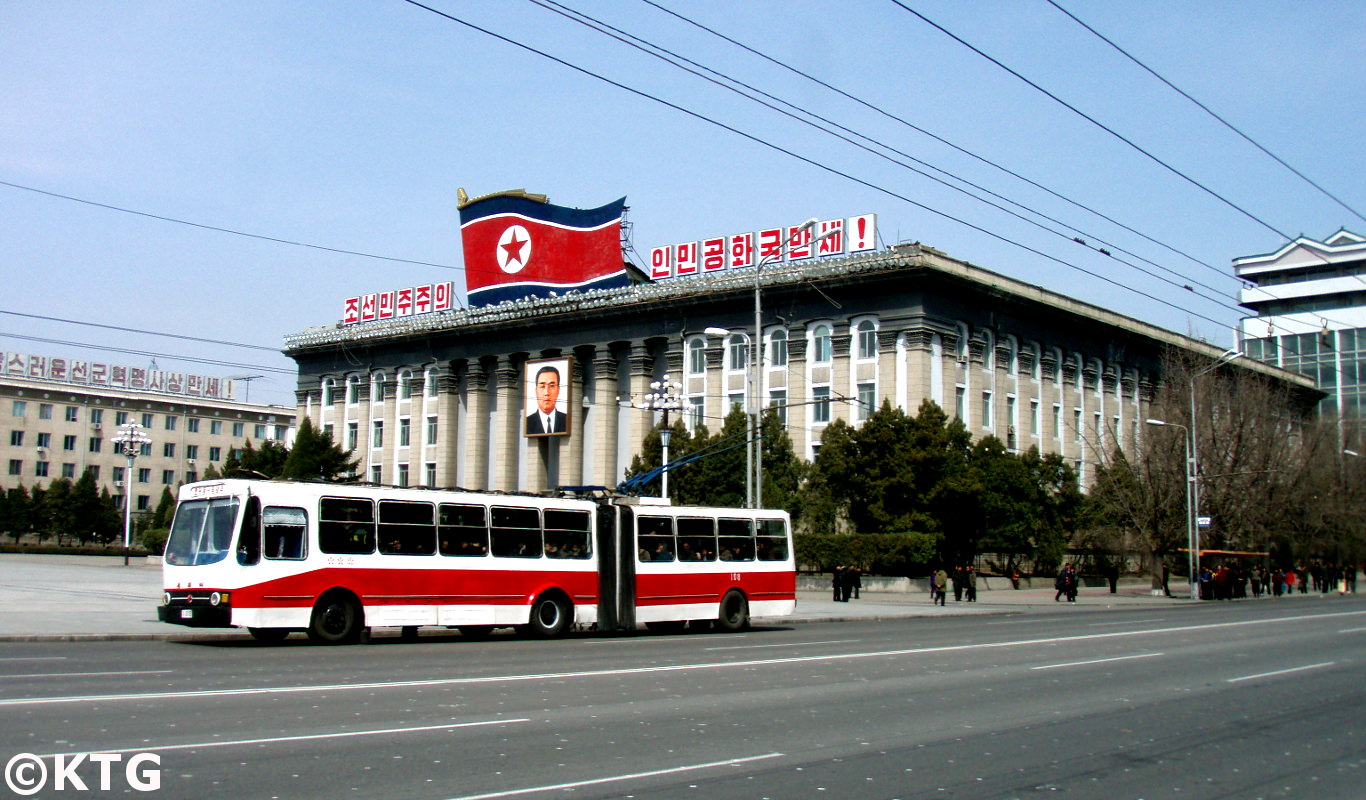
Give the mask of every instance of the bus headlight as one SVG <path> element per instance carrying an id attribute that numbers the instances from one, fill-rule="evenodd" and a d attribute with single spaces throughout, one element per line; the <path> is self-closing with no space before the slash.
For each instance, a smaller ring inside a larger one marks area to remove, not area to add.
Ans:
<path id="1" fill-rule="evenodd" d="M 219 592 L 215 591 L 210 594 L 209 601 L 212 606 L 218 606 L 222 601 L 223 597 Z"/>
<path id="2" fill-rule="evenodd" d="M 163 592 L 163 605 L 170 605 L 172 601 L 172 596 L 170 592 Z"/>

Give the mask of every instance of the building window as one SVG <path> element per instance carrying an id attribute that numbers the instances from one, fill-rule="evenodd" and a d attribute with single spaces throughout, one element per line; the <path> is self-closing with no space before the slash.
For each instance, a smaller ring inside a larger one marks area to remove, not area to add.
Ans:
<path id="1" fill-rule="evenodd" d="M 325 406 L 332 406 L 335 402 L 335 385 L 331 379 L 323 380 L 322 388 L 321 404 Z"/>
<path id="2" fill-rule="evenodd" d="M 223 425 L 221 420 L 212 420 L 210 423 L 210 435 L 222 435 Z"/>
<path id="3" fill-rule="evenodd" d="M 151 456 L 151 442 L 141 444 L 139 448 L 139 455 L 144 456 Z"/>
<path id="4" fill-rule="evenodd" d="M 813 332 L 812 362 L 820 364 L 829 363 L 832 359 L 832 351 L 831 330 L 829 326 L 823 324 L 817 326 Z"/>
<path id="5" fill-rule="evenodd" d="M 88 465 L 86 468 L 86 472 L 91 476 L 92 480 L 98 481 L 100 477 L 100 465 Z"/>
<path id="6" fill-rule="evenodd" d="M 955 389 L 955 416 L 960 420 L 966 421 L 966 388 L 958 385 Z"/>
<path id="7" fill-rule="evenodd" d="M 232 428 L 232 436 L 235 438 L 239 438 L 244 437 L 245 423 L 239 422 L 234 422 Z"/>
<path id="8" fill-rule="evenodd" d="M 200 422 L 199 418 L 193 417 L 187 418 L 187 433 L 199 433 L 200 427 Z"/>
<path id="9" fill-rule="evenodd" d="M 170 458 L 174 458 L 175 456 L 176 447 L 175 443 L 163 443 L 163 457 Z"/>
<path id="10" fill-rule="evenodd" d="M 1008 433 L 1012 441 L 1011 448 L 1016 448 L 1013 443 L 1015 430 L 1017 423 L 1016 415 L 1017 413 L 1017 401 L 1015 396 L 1007 396 L 1006 401 L 1006 411 L 1007 415 L 1006 424 L 1008 427 Z"/>
<path id="11" fill-rule="evenodd" d="M 79 422 L 79 411 L 78 407 L 72 406 L 67 406 L 65 409 L 65 421 L 70 422 Z"/>
<path id="12" fill-rule="evenodd" d="M 284 425 L 276 425 L 274 428 L 274 440 L 283 442 L 286 437 L 288 427 Z"/>
<path id="13" fill-rule="evenodd" d="M 730 393 L 727 398 L 727 405 L 726 410 L 728 415 L 732 409 L 737 407 L 742 411 L 746 410 L 745 394 L 741 393 Z"/>
<path id="14" fill-rule="evenodd" d="M 407 487 L 409 484 L 409 465 L 405 463 L 397 465 L 397 485 L 400 487 Z"/>
<path id="15" fill-rule="evenodd" d="M 353 451 L 357 448 L 358 442 L 358 422 L 349 422 L 347 425 L 347 447 L 348 451 Z"/>
<path id="16" fill-rule="evenodd" d="M 426 422 L 426 445 L 436 445 L 438 433 L 438 416 L 432 415 L 427 417 Z"/>
<path id="17" fill-rule="evenodd" d="M 154 414 L 150 413 L 141 413 L 141 426 L 149 429 L 153 427 L 154 421 Z"/>
<path id="18" fill-rule="evenodd" d="M 63 463 L 61 471 L 61 478 L 74 479 L 76 476 L 76 465 L 73 463 Z"/>
<path id="19" fill-rule="evenodd" d="M 198 445 L 187 445 L 185 453 L 187 460 L 195 460 L 198 456 Z"/>
<path id="20" fill-rule="evenodd" d="M 48 420 L 52 419 L 53 404 L 44 403 L 39 405 L 39 418 L 42 420 Z"/>
<path id="21" fill-rule="evenodd" d="M 705 397 L 701 395 L 691 395 L 689 399 L 690 404 L 684 412 L 686 425 L 689 430 L 695 430 L 703 424 L 705 403 Z"/>
<path id="22" fill-rule="evenodd" d="M 150 495 L 138 495 L 136 499 L 136 510 L 141 511 L 146 511 L 150 510 Z"/>
<path id="23" fill-rule="evenodd" d="M 100 453 L 102 449 L 102 439 L 99 437 L 90 437 L 88 441 L 88 451 L 91 453 Z"/>
<path id="24" fill-rule="evenodd" d="M 355 376 L 347 378 L 346 395 L 346 403 L 350 405 L 358 404 L 358 380 Z"/>
<path id="25" fill-rule="evenodd" d="M 199 481 L 199 473 L 195 470 L 191 469 L 186 472 L 186 483 L 193 483 Z"/>
<path id="26" fill-rule="evenodd" d="M 382 420 L 372 420 L 372 433 L 371 448 L 381 448 L 383 445 L 383 430 L 384 424 Z"/>
<path id="27" fill-rule="evenodd" d="M 704 375 L 706 368 L 705 341 L 699 338 L 695 338 L 689 341 L 688 346 L 687 375 Z"/>
<path id="28" fill-rule="evenodd" d="M 425 477 L 424 482 L 427 487 L 431 488 L 435 488 L 436 484 L 436 478 L 437 466 L 435 462 L 427 462 L 425 465 Z"/>
<path id="29" fill-rule="evenodd" d="M 1053 420 L 1054 438 L 1059 441 L 1063 439 L 1062 409 L 1060 404 L 1053 404 Z"/>
<path id="30" fill-rule="evenodd" d="M 49 473 L 49 466 L 50 462 L 44 461 L 36 461 L 34 465 L 34 477 L 47 477 Z"/>
<path id="31" fill-rule="evenodd" d="M 876 384 L 872 383 L 861 383 L 857 385 L 858 403 L 858 420 L 866 420 L 870 416 L 876 408 Z"/>
<path id="32" fill-rule="evenodd" d="M 410 447 L 410 418 L 403 418 L 399 420 L 399 447 Z"/>
<path id="33" fill-rule="evenodd" d="M 102 424 L 103 416 L 103 409 L 93 408 L 95 409 L 90 409 L 90 423 L 97 425 Z"/>
<path id="34" fill-rule="evenodd" d="M 10 445 L 13 447 L 19 447 L 23 446 L 24 436 L 24 431 L 20 430 L 11 430 Z"/>
<path id="35" fill-rule="evenodd" d="M 334 426 L 330 423 L 323 425 L 323 434 L 330 440 L 335 441 Z"/>
<path id="36" fill-rule="evenodd" d="M 115 426 L 121 426 L 127 423 L 129 418 L 128 412 L 124 411 L 115 411 Z"/>
<path id="37" fill-rule="evenodd" d="M 137 479 L 137 483 L 149 483 L 150 481 L 151 468 L 138 468 Z"/>
<path id="38" fill-rule="evenodd" d="M 410 400 L 412 396 L 412 373 L 405 371 L 399 374 L 398 381 L 398 396 L 400 400 Z"/>
<path id="39" fill-rule="evenodd" d="M 173 485 L 175 482 L 175 470 L 163 470 L 162 475 L 162 485 Z"/>
<path id="40" fill-rule="evenodd" d="M 178 417 L 167 415 L 165 418 L 165 430 L 169 431 L 173 431 L 177 429 L 177 423 Z"/>
<path id="41" fill-rule="evenodd" d="M 857 338 L 857 358 L 866 360 L 875 358 L 877 354 L 877 332 L 874 323 L 868 319 L 858 323 L 856 330 Z"/>
<path id="42" fill-rule="evenodd" d="M 22 460 L 16 459 L 11 459 L 9 462 L 9 475 L 18 476 L 22 474 Z"/>
<path id="43" fill-rule="evenodd" d="M 732 334 L 729 339 L 728 354 L 728 370 L 737 371 L 746 369 L 749 362 L 748 348 L 746 338 L 739 334 Z"/>
<path id="44" fill-rule="evenodd" d="M 221 447 L 213 446 L 209 448 L 209 462 L 214 463 L 221 461 Z"/>
<path id="45" fill-rule="evenodd" d="M 46 448 L 50 447 L 51 438 L 51 434 L 46 432 L 37 433 L 36 446 L 40 448 Z"/>
<path id="46" fill-rule="evenodd" d="M 778 329 L 773 331 L 770 337 L 769 347 L 770 365 L 774 367 L 786 367 L 788 363 L 788 335 L 785 329 Z"/>
<path id="47" fill-rule="evenodd" d="M 812 399 L 813 403 L 812 416 L 813 423 L 828 423 L 831 417 L 830 410 L 830 387 L 826 386 L 812 387 Z"/>
<path id="48" fill-rule="evenodd" d="M 26 410 L 26 401 L 18 400 L 14 400 L 12 403 L 12 416 L 21 418 L 25 416 Z"/>
<path id="49" fill-rule="evenodd" d="M 74 451 L 76 448 L 76 435 L 65 435 L 63 439 L 63 450 L 68 451 Z"/>
<path id="50" fill-rule="evenodd" d="M 1040 435 L 1041 417 L 1041 410 L 1039 401 L 1035 400 L 1031 400 L 1030 405 L 1030 417 L 1031 435 L 1036 437 Z"/>
<path id="51" fill-rule="evenodd" d="M 385 401 L 386 397 L 386 392 L 385 377 L 381 373 L 374 376 L 372 383 L 372 402 L 377 403 L 381 403 Z"/>
<path id="52" fill-rule="evenodd" d="M 769 406 L 775 410 L 780 424 L 787 425 L 787 394 L 786 390 L 770 390 L 769 395 Z"/>
<path id="53" fill-rule="evenodd" d="M 263 424 L 254 424 L 254 437 L 259 441 L 266 439 L 267 426 Z"/>
<path id="54" fill-rule="evenodd" d="M 112 471 L 112 479 L 116 484 L 120 484 L 125 478 L 125 468 L 115 466 Z"/>
<path id="55" fill-rule="evenodd" d="M 982 394 L 982 427 L 989 429 L 994 428 L 993 403 L 993 393 L 985 390 Z"/>
<path id="56" fill-rule="evenodd" d="M 429 398 L 433 398 L 437 396 L 437 375 L 429 370 L 424 375 L 425 396 Z"/>
<path id="57" fill-rule="evenodd" d="M 371 483 L 378 484 L 382 484 L 382 467 L 378 465 L 373 465 L 370 470 L 370 477 Z"/>
<path id="58" fill-rule="evenodd" d="M 1073 408 L 1074 442 L 1081 442 L 1083 437 L 1083 431 L 1082 410 L 1078 408 Z"/>

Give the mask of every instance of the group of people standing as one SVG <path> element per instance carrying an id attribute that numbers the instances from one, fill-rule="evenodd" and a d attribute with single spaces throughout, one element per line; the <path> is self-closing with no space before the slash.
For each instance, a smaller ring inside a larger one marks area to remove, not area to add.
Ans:
<path id="1" fill-rule="evenodd" d="M 931 575 L 930 590 L 932 604 L 945 605 L 949 587 L 952 586 L 955 602 L 962 602 L 966 596 L 966 602 L 976 602 L 977 596 L 977 573 L 972 565 L 956 567 L 951 575 L 946 569 L 941 568 Z"/>
<path id="2" fill-rule="evenodd" d="M 861 579 L 861 569 L 855 566 L 842 566 L 835 566 L 832 578 L 833 600 L 837 602 L 847 602 L 851 599 L 859 599 L 859 594 L 862 586 Z"/>
<path id="3" fill-rule="evenodd" d="M 1312 563 L 1307 568 L 1303 566 L 1287 568 L 1253 565 L 1249 570 L 1236 562 L 1231 564 L 1222 564 L 1215 568 L 1203 567 L 1199 574 L 1199 597 L 1205 600 L 1221 600 L 1247 598 L 1250 589 L 1252 597 L 1271 596 L 1277 597 L 1297 593 L 1356 593 L 1356 570 L 1353 564 L 1345 567 L 1334 564 Z"/>

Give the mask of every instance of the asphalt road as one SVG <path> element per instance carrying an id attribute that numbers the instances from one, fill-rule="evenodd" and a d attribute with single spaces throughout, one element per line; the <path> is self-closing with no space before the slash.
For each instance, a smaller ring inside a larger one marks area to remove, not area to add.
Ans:
<path id="1" fill-rule="evenodd" d="M 480 643 L 451 635 L 328 649 L 295 638 L 274 647 L 244 641 L 0 642 L 0 761 L 8 762 L 6 780 L 46 778 L 41 797 L 52 797 L 58 757 L 90 790 L 72 796 L 130 796 L 127 763 L 141 752 L 157 755 L 159 789 L 147 796 L 174 798 L 705 798 L 1101 798 L 1362 798 L 1366 783 L 1366 597 L 1311 597 L 1294 600 L 1098 609 L 1062 606 L 1014 615 L 803 624 L 723 634 L 593 636 L 544 643 L 501 635 Z M 107 753 L 109 792 L 100 792 L 100 763 L 70 764 L 79 753 Z M 144 760 L 134 778 L 147 785 L 157 764 Z M 42 770 L 19 755 L 39 755 Z"/>

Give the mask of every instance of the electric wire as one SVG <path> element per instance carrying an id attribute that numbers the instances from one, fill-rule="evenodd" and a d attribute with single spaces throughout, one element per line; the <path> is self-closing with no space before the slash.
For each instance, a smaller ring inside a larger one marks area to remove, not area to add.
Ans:
<path id="1" fill-rule="evenodd" d="M 674 11 L 652 0 L 640 0 L 642 2 L 796 75 L 942 144 L 964 155 L 1040 190 L 1059 200 L 1093 215 L 1172 253 L 1180 256 L 1225 278 L 1229 277 L 1227 272 L 1165 242 L 1161 241 L 1101 212 L 1064 195 L 1036 181 L 984 157 L 907 120 L 761 51 Z"/>
<path id="2" fill-rule="evenodd" d="M 160 358 L 218 366 L 255 370 L 287 375 L 297 376 L 297 370 L 253 364 L 226 361 L 110 346 L 106 344 L 96 344 L 25 335 L 0 331 L 0 337 L 51 344 L 92 349 L 97 350 Z"/>
<path id="3" fill-rule="evenodd" d="M 997 66 L 1088 122 L 1104 131 L 1176 176 L 1259 225 L 1276 234 L 1286 241 L 1294 241 L 1292 237 L 1166 162 L 1123 135 L 1001 62 L 899 0 L 889 0 L 895 5 L 916 17 L 986 60 Z"/>
<path id="4" fill-rule="evenodd" d="M 905 195 L 842 171 L 708 116 L 610 78 L 531 46 L 415 0 L 403 0 L 408 4 L 533 54 L 642 98 L 649 100 L 783 154 L 816 168 L 906 203 L 997 240 L 1097 279 L 1157 303 L 1211 323 L 1222 328 L 1228 323 L 1204 315 L 1190 309 L 1073 263 L 917 201 Z"/>
<path id="5" fill-rule="evenodd" d="M 939 168 L 898 149 L 737 79 L 708 67 L 652 42 L 647 41 L 553 0 L 527 0 L 533 4 L 551 11 L 661 60 L 677 68 L 856 147 L 1005 213 L 1048 233 L 1083 246 L 1150 277 L 1189 291 L 1206 300 L 1235 312 L 1242 312 L 1239 307 L 1227 301 L 1234 298 L 1221 290 L 1087 233 L 1051 216 L 1006 197 L 955 174 Z M 888 151 L 1067 229 L 1072 235 L 1049 227 L 1019 213 L 906 163 L 798 115 L 805 115 Z M 1182 283 L 1175 282 L 1114 255 L 1113 249 L 1182 279 Z M 780 104 L 793 111 L 784 110 L 721 81 L 728 81 Z M 711 78 L 670 59 L 676 59 L 716 76 L 721 80 Z M 1190 283 L 1221 295 L 1215 298 L 1196 291 Z M 1108 247 L 1090 244 L 1090 238 Z M 1233 280 L 1226 272 L 1223 277 Z"/>
<path id="6" fill-rule="evenodd" d="M 1285 161 L 1267 148 L 1162 75 L 1155 70 L 1053 0 L 1045 1 L 1145 71 L 1199 108 L 1211 117 L 1309 185 L 1361 220 L 1366 221 L 1366 216 Z"/>
<path id="7" fill-rule="evenodd" d="M 19 312 L 10 310 L 0 309 L 0 314 L 32 319 L 65 323 L 69 324 L 169 338 L 181 340 L 229 346 L 270 352 L 279 354 L 282 349 L 258 345 L 169 333 L 76 320 Z"/>

